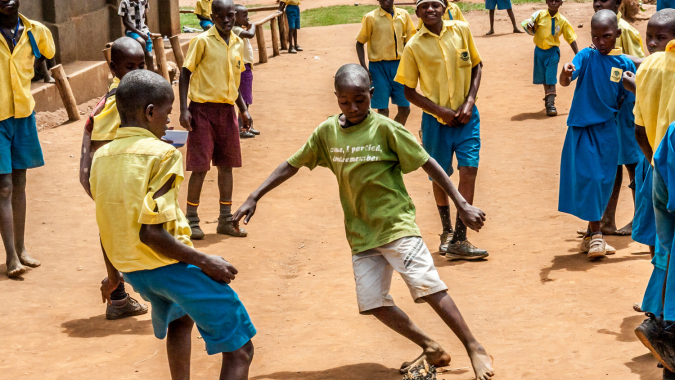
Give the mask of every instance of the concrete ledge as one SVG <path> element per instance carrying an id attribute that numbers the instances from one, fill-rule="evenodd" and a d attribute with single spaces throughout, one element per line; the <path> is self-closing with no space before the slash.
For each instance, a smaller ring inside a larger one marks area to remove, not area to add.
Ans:
<path id="1" fill-rule="evenodd" d="M 107 91 L 109 80 L 109 69 L 105 61 L 78 61 L 63 65 L 67 75 L 74 95 L 78 104 L 84 103 L 94 98 L 103 96 Z M 31 86 L 31 91 L 36 103 L 35 112 L 47 111 L 52 112 L 64 107 L 61 98 L 55 85 L 40 82 L 33 82 Z"/>

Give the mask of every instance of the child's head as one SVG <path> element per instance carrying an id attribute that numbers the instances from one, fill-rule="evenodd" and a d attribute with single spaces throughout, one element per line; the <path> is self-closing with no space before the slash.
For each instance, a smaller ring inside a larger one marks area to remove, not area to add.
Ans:
<path id="1" fill-rule="evenodd" d="M 394 0 L 378 0 L 378 2 L 381 8 L 386 11 L 389 12 L 390 12 L 393 10 Z"/>
<path id="2" fill-rule="evenodd" d="M 236 17 L 236 13 L 234 4 L 232 0 L 214 0 L 212 4 L 212 11 L 211 18 L 219 32 L 222 33 L 229 34 L 233 28 Z"/>
<path id="3" fill-rule="evenodd" d="M 426 25 L 435 25 L 443 22 L 443 18 L 442 18 L 445 13 L 447 6 L 446 0 L 417 0 L 416 14 L 422 21 Z"/>
<path id="4" fill-rule="evenodd" d="M 117 106 L 121 121 L 121 127 L 137 127 L 147 129 L 160 139 L 164 135 L 169 121 L 168 117 L 171 112 L 174 100 L 173 88 L 168 81 L 161 76 L 149 70 L 137 70 L 129 73 L 122 79 L 116 93 Z"/>
<path id="5" fill-rule="evenodd" d="M 563 4 L 563 0 L 546 0 L 547 7 L 549 11 L 549 13 L 553 14 L 557 13 L 559 9 L 562 5 Z"/>
<path id="6" fill-rule="evenodd" d="M 592 41 L 597 50 L 602 54 L 605 55 L 609 54 L 616 46 L 616 39 L 621 35 L 621 31 L 618 26 L 618 20 L 616 14 L 610 10 L 603 9 L 596 12 L 592 18 L 591 23 L 591 29 Z"/>
<path id="7" fill-rule="evenodd" d="M 0 14 L 10 16 L 16 16 L 16 13 L 17 15 L 20 4 L 20 0 L 0 0 Z"/>
<path id="8" fill-rule="evenodd" d="M 121 80 L 126 74 L 132 71 L 145 68 L 145 52 L 139 43 L 134 39 L 127 37 L 121 37 L 114 41 L 113 45 L 111 48 L 111 56 L 110 69 L 114 76 Z"/>
<path id="9" fill-rule="evenodd" d="M 593 7 L 595 11 L 596 12 L 597 12 L 604 9 L 613 11 L 616 15 L 618 13 L 622 0 L 594 0 L 593 3 Z"/>
<path id="10" fill-rule="evenodd" d="M 370 104 L 372 93 L 371 83 L 368 72 L 361 66 L 357 64 L 345 64 L 337 72 L 335 76 L 335 93 L 337 97 L 340 109 L 348 121 L 354 124 L 357 124 L 364 120 L 370 109 Z"/>
<path id="11" fill-rule="evenodd" d="M 248 9 L 243 5 L 238 4 L 236 5 L 235 6 L 236 15 L 235 24 L 237 26 L 249 26 Z"/>
<path id="12" fill-rule="evenodd" d="M 647 50 L 652 54 L 656 52 L 661 52 L 665 51 L 667 45 L 670 41 L 675 39 L 675 9 L 668 8 L 655 13 L 650 19 L 647 26 L 646 39 Z"/>

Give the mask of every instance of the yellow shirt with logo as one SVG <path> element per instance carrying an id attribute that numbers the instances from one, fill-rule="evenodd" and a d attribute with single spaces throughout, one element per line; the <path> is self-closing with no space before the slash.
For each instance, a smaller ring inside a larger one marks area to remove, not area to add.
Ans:
<path id="1" fill-rule="evenodd" d="M 98 115 L 94 116 L 94 120 L 91 138 L 92 141 L 110 141 L 114 139 L 121 122 L 121 120 L 117 108 L 115 95 L 111 95 L 106 101 L 103 110 Z M 119 86 L 120 81 L 116 76 L 109 88 L 109 92 Z"/>
<path id="2" fill-rule="evenodd" d="M 225 42 L 218 32 L 218 29 L 214 27 L 194 38 L 190 43 L 183 66 L 193 73 L 190 80 L 190 88 L 188 96 L 191 101 L 199 103 L 221 103 L 234 104 L 238 97 L 241 72 L 245 71 L 244 58 L 244 44 L 241 38 L 230 32 L 229 45 Z"/>
<path id="3" fill-rule="evenodd" d="M 618 25 L 622 32 L 616 42 L 616 47 L 621 47 L 624 54 L 625 54 L 641 58 L 645 57 L 643 49 L 641 36 L 638 31 L 625 20 L 622 17 L 621 11 L 617 14 L 618 20 Z"/>
<path id="4" fill-rule="evenodd" d="M 675 39 L 668 43 L 665 52 L 658 52 L 650 55 L 643 61 L 636 73 L 636 98 L 634 111 L 635 117 L 635 124 L 644 126 L 650 144 L 655 152 L 666 133 L 670 124 L 675 120 Z"/>
<path id="5" fill-rule="evenodd" d="M 198 0 L 195 7 L 194 12 L 194 14 L 210 19 L 211 17 L 213 0 Z"/>
<path id="6" fill-rule="evenodd" d="M 443 16 L 443 20 L 449 21 L 454 20 L 468 22 L 463 15 L 459 7 L 455 3 L 448 2 L 448 5 L 446 11 Z M 420 18 L 418 21 L 417 30 L 420 30 L 424 24 Z"/>
<path id="7" fill-rule="evenodd" d="M 424 96 L 436 104 L 443 107 L 456 110 L 464 103 L 470 89 L 472 68 L 481 63 L 481 57 L 475 45 L 471 32 L 467 23 L 460 21 L 445 21 L 440 36 L 430 32 L 424 25 L 406 46 L 399 66 L 395 81 L 411 88 L 416 88 L 419 80 L 421 90 Z M 443 123 L 441 118 L 435 115 L 439 122 Z"/>
<path id="8" fill-rule="evenodd" d="M 543 50 L 547 50 L 554 46 L 560 46 L 560 36 L 562 35 L 567 42 L 571 45 L 577 38 L 576 33 L 566 18 L 558 12 L 552 18 L 548 10 L 541 10 L 534 18 L 535 30 L 534 38 L 533 39 L 536 46 Z M 552 34 L 552 19 L 555 19 L 555 34 Z"/>
<path id="9" fill-rule="evenodd" d="M 394 17 L 381 7 L 366 14 L 362 20 L 362 26 L 360 31 L 356 38 L 358 42 L 368 45 L 368 58 L 371 62 L 400 60 L 405 45 L 412 37 L 416 32 L 411 18 L 406 10 L 394 7 Z"/>
<path id="10" fill-rule="evenodd" d="M 50 30 L 39 22 L 30 20 L 20 14 L 19 18 L 25 28 L 12 53 L 5 38 L 0 35 L 0 121 L 12 118 L 26 118 L 32 114 L 36 103 L 31 93 L 31 80 L 34 75 L 34 63 L 35 59 L 28 33 L 31 31 L 41 55 L 48 59 L 54 58 L 55 52 L 55 45 Z"/>
<path id="11" fill-rule="evenodd" d="M 108 258 L 115 268 L 122 272 L 132 272 L 142 270 L 151 270 L 178 262 L 155 251 L 140 241 L 139 233 L 142 225 L 162 224 L 165 230 L 179 241 L 188 246 L 193 246 L 190 240 L 191 230 L 177 200 L 180 184 L 184 180 L 182 155 L 176 148 L 160 140 L 146 129 L 133 127 L 119 128 L 113 141 L 97 150 L 93 159 L 90 181 L 92 195 L 96 204 L 96 217 L 100 232 L 101 242 Z M 175 178 L 171 190 L 154 200 L 154 195 L 174 174 Z"/>

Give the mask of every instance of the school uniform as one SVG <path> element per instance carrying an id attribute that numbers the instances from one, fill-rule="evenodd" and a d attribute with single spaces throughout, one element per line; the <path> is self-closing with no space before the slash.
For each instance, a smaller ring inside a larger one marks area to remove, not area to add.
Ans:
<path id="1" fill-rule="evenodd" d="M 437 105 L 457 111 L 465 101 L 471 86 L 471 73 L 473 68 L 482 62 L 467 23 L 459 21 L 445 21 L 440 35 L 436 35 L 423 26 L 405 47 L 395 81 L 411 88 L 416 88 L 418 83 L 424 96 Z M 429 154 L 438 162 L 449 176 L 453 173 L 453 155 L 457 156 L 458 166 L 478 167 L 480 146 L 480 118 L 477 107 L 474 106 L 471 120 L 466 124 L 450 129 L 440 117 L 424 112 L 422 119 L 423 145 Z"/>
<path id="2" fill-rule="evenodd" d="M 566 18 L 559 11 L 552 17 L 547 9 L 538 12 L 531 18 L 535 25 L 534 41 L 535 45 L 534 59 L 533 84 L 557 85 L 558 64 L 560 60 L 560 37 L 563 36 L 566 41 L 571 44 L 575 41 L 577 37 L 574 30 Z"/>
<path id="3" fill-rule="evenodd" d="M 512 5 L 511 0 L 485 0 L 485 9 L 492 10 L 498 9 L 501 10 L 505 10 L 512 9 Z"/>
<path id="4" fill-rule="evenodd" d="M 200 27 L 204 30 L 207 30 L 215 24 L 211 21 L 211 17 L 213 0 L 198 0 L 195 6 L 194 14 L 209 19 L 207 20 L 199 20 Z"/>
<path id="5" fill-rule="evenodd" d="M 587 221 L 599 221 L 604 213 L 612 191 L 617 169 L 619 143 L 616 124 L 616 116 L 622 102 L 627 95 L 622 83 L 622 72 L 635 70 L 634 64 L 622 54 L 621 48 L 616 48 L 606 56 L 596 50 L 587 48 L 579 52 L 572 61 L 576 68 L 572 76 L 572 80 L 577 80 L 575 91 L 567 122 L 568 130 L 562 151 L 560 175 L 559 211 L 571 214 Z"/>
<path id="6" fill-rule="evenodd" d="M 405 45 L 416 32 L 411 18 L 406 10 L 394 7 L 391 14 L 380 7 L 368 13 L 363 17 L 361 30 L 355 39 L 359 42 L 367 45 L 369 68 L 374 89 L 374 93 L 371 102 L 371 109 L 387 109 L 389 105 L 389 98 L 396 106 L 409 107 L 410 103 L 405 97 L 403 85 L 394 81 Z"/>
<path id="7" fill-rule="evenodd" d="M 448 2 L 446 12 L 443 16 L 443 20 L 450 21 L 456 20 L 459 21 L 468 22 L 463 15 L 463 14 L 458 6 L 452 2 Z M 421 29 L 424 24 L 420 17 L 418 24 L 416 28 L 417 30 Z"/>
<path id="8" fill-rule="evenodd" d="M 121 121 L 117 107 L 115 94 L 111 94 L 105 101 L 104 108 L 98 114 L 93 117 L 92 130 L 90 132 L 92 141 L 109 141 L 113 140 L 121 123 Z M 120 80 L 116 77 L 115 77 L 112 84 L 109 86 L 108 93 L 109 94 L 119 86 Z"/>
<path id="9" fill-rule="evenodd" d="M 20 22 L 24 27 L 24 31 L 18 39 L 12 53 L 5 38 L 0 35 L 0 174 L 10 174 L 14 169 L 21 170 L 39 167 L 44 165 L 44 160 L 38 137 L 37 127 L 34 112 L 35 102 L 31 92 L 31 80 L 34 75 L 34 65 L 35 59 L 43 56 L 49 60 L 55 56 L 55 47 L 51 32 L 41 23 L 27 19 L 24 15 L 19 15 Z"/>
<path id="10" fill-rule="evenodd" d="M 657 12 L 663 9 L 669 9 L 667 8 L 675 9 L 675 0 L 657 0 Z"/>
<path id="11" fill-rule="evenodd" d="M 280 1 L 287 4 L 285 10 L 289 26 L 289 29 L 300 29 L 301 27 L 300 14 L 300 10 L 299 5 L 301 4 L 301 0 L 282 0 Z"/>
<path id="12" fill-rule="evenodd" d="M 244 42 L 232 32 L 227 44 L 214 27 L 191 40 L 183 66 L 192 72 L 188 96 L 191 101 L 189 107 L 192 116 L 191 131 L 189 132 L 187 141 L 186 170 L 199 172 L 208 171 L 211 166 L 241 167 L 241 152 L 239 139 L 239 128 L 234 105 L 238 97 L 241 74 L 245 69 L 244 58 Z"/>
<path id="13" fill-rule="evenodd" d="M 245 71 L 241 73 L 240 85 L 239 87 L 240 93 L 244 101 L 247 106 L 253 104 L 252 88 L 253 82 L 253 49 L 250 42 L 250 39 L 239 37 L 243 40 L 244 46 L 244 53 L 243 58 L 245 66 Z M 232 30 L 233 33 L 238 36 L 245 30 L 239 26 L 234 26 Z"/>

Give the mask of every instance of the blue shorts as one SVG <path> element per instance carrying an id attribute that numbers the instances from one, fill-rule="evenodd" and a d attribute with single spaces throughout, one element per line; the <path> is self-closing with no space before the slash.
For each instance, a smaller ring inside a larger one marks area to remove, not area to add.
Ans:
<path id="1" fill-rule="evenodd" d="M 148 52 L 152 52 L 153 48 L 153 45 L 152 40 L 150 37 L 150 33 L 148 33 L 148 37 L 146 41 L 145 40 L 146 45 L 145 50 Z M 137 39 L 142 38 L 137 33 L 129 31 L 127 31 L 125 36 L 135 39 Z"/>
<path id="2" fill-rule="evenodd" d="M 457 156 L 458 167 L 478 167 L 481 142 L 480 137 L 480 116 L 476 106 L 474 106 L 471 120 L 468 123 L 458 127 L 451 127 L 439 122 L 436 117 L 423 112 L 422 121 L 422 141 L 425 149 L 439 164 L 446 172 L 450 176 L 454 172 L 453 167 L 453 154 Z"/>
<path id="3" fill-rule="evenodd" d="M 411 105 L 405 97 L 403 85 L 394 81 L 400 61 L 397 60 L 393 61 L 389 61 L 369 62 L 369 70 L 371 74 L 374 89 L 374 93 L 371 102 L 371 108 L 376 109 L 388 109 L 389 105 L 389 99 L 391 98 L 393 104 L 404 107 L 408 107 Z"/>
<path id="4" fill-rule="evenodd" d="M 485 3 L 485 8 L 489 10 L 493 10 L 496 8 L 500 10 L 507 10 L 512 8 L 511 0 L 486 0 Z"/>
<path id="5" fill-rule="evenodd" d="M 643 298 L 641 309 L 645 312 L 650 312 L 659 317 L 663 312 L 663 299 L 662 299 L 664 283 L 666 279 L 666 271 L 660 268 L 654 267 Z"/>
<path id="6" fill-rule="evenodd" d="M 34 112 L 31 116 L 24 118 L 11 118 L 0 121 L 0 174 L 10 174 L 14 170 L 21 170 L 34 168 L 44 166 L 44 161 L 37 130 Z"/>
<path id="7" fill-rule="evenodd" d="M 663 9 L 672 8 L 674 8 L 675 10 L 675 0 L 657 0 L 657 12 Z"/>
<path id="8" fill-rule="evenodd" d="M 211 28 L 214 24 L 211 20 L 200 20 L 199 24 L 202 29 L 206 31 L 207 30 Z"/>
<path id="9" fill-rule="evenodd" d="M 560 51 L 559 47 L 555 46 L 545 50 L 535 46 L 534 59 L 533 82 L 534 84 L 557 85 L 557 76 L 558 66 L 560 59 Z"/>
<path id="10" fill-rule="evenodd" d="M 608 204 L 613 188 L 617 170 L 618 150 L 618 137 L 615 118 L 612 118 L 606 122 L 585 127 L 568 127 L 561 158 L 558 211 L 571 214 L 585 221 L 600 221 Z"/>
<path id="11" fill-rule="evenodd" d="M 635 126 L 634 122 L 635 118 L 633 112 L 634 102 L 624 102 L 623 103 L 617 115 L 617 127 L 619 139 L 619 156 L 618 165 L 626 165 L 638 163 L 642 157 L 644 157 L 635 137 Z"/>
<path id="12" fill-rule="evenodd" d="M 287 5 L 285 9 L 289 25 L 289 29 L 301 29 L 300 14 L 300 9 L 298 5 Z"/>
<path id="13" fill-rule="evenodd" d="M 152 322 L 155 335 L 159 340 L 166 337 L 169 323 L 189 314 L 194 321 L 206 345 L 207 353 L 211 355 L 219 353 L 236 351 L 252 339 L 256 332 L 244 306 L 230 286 L 213 280 L 195 266 L 182 263 L 178 263 L 155 269 L 124 273 L 125 280 L 147 301 L 152 304 Z"/>
<path id="14" fill-rule="evenodd" d="M 653 187 L 653 168 L 644 155 L 643 155 L 635 170 L 635 213 L 632 228 L 632 239 L 637 242 L 651 246 L 656 246 L 656 230 L 654 208 L 652 197 Z"/>

